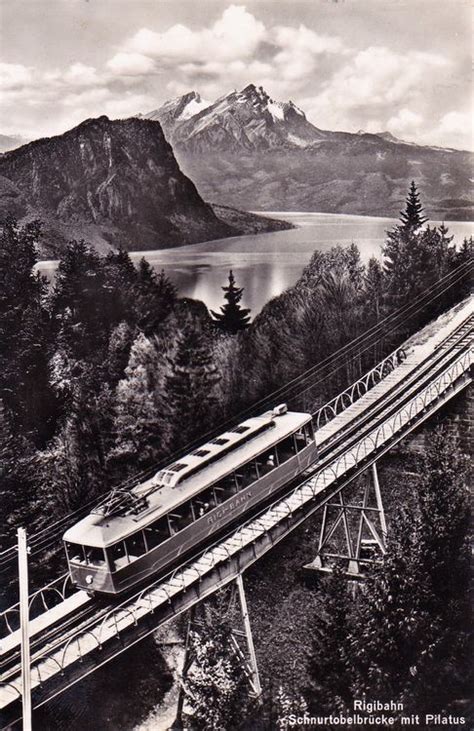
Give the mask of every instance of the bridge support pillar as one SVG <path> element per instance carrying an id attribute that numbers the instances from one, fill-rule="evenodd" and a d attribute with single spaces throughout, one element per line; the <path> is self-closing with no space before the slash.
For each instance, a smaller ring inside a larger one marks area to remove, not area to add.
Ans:
<path id="1" fill-rule="evenodd" d="M 243 629 L 233 628 L 231 636 L 230 650 L 237 656 L 241 663 L 250 686 L 252 696 L 259 700 L 261 693 L 261 687 L 255 650 L 254 645 L 243 580 L 243 575 L 239 574 L 235 581 L 239 599 L 240 617 L 242 621 Z M 179 685 L 175 720 L 170 731 L 182 731 L 183 727 L 182 717 L 186 694 L 185 689 L 186 677 L 195 660 L 191 639 L 192 632 L 202 630 L 202 624 L 196 616 L 196 607 L 191 607 L 186 632 L 183 663 Z"/>
<path id="2" fill-rule="evenodd" d="M 239 574 L 236 580 L 239 596 L 241 614 L 245 631 L 245 635 L 248 654 L 248 663 L 246 663 L 250 675 L 249 680 L 253 693 L 258 698 L 261 694 L 261 688 L 257 662 L 248 610 L 243 580 L 243 575 Z M 238 632 L 234 629 L 234 637 Z"/>
<path id="3" fill-rule="evenodd" d="M 346 573 L 349 578 L 364 578 L 364 566 L 379 562 L 386 552 L 387 527 L 376 462 L 370 468 L 370 478 L 365 485 L 361 504 L 346 503 L 343 488 L 324 504 L 317 556 L 313 562 L 304 567 L 309 570 L 331 573 L 335 561 L 346 561 Z M 338 535 L 342 530 L 343 536 Z"/>

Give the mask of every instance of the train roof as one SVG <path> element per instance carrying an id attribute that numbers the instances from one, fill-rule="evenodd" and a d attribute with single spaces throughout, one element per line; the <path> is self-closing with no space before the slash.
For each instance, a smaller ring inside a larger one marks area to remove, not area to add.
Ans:
<path id="1" fill-rule="evenodd" d="M 182 504 L 236 469 L 241 465 L 277 443 L 300 428 L 311 419 L 310 413 L 288 412 L 278 414 L 275 410 L 249 419 L 230 429 L 159 472 L 150 479 L 134 488 L 133 493 L 138 497 L 147 495 L 146 506 L 139 513 L 122 515 L 91 513 L 66 531 L 63 537 L 65 541 L 96 547 L 107 547 L 145 527 L 170 512 L 177 509 Z M 168 472 L 173 476 L 182 474 L 182 479 L 163 480 L 163 472 Z M 185 465 L 176 471 L 171 468 L 178 464 Z"/>

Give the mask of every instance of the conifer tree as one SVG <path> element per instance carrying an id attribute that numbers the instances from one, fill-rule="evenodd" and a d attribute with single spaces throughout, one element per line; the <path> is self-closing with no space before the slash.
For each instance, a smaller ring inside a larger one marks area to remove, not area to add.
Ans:
<path id="1" fill-rule="evenodd" d="M 172 310 L 176 302 L 176 289 L 163 270 L 157 274 L 146 259 L 142 258 L 139 263 L 136 282 L 133 290 L 134 300 L 133 305 L 137 327 L 149 336 L 156 333 L 160 325 Z"/>
<path id="2" fill-rule="evenodd" d="M 470 263 L 472 268 L 472 263 L 474 259 L 474 239 L 471 235 L 469 238 L 465 237 L 459 250 L 455 255 L 452 264 L 452 268 Z M 470 294 L 472 287 L 472 275 L 466 275 L 458 286 L 458 295 L 460 299 Z"/>
<path id="3" fill-rule="evenodd" d="M 231 269 L 229 272 L 229 285 L 222 287 L 224 298 L 228 301 L 221 308 L 221 313 L 211 312 L 216 326 L 221 330 L 230 334 L 234 334 L 248 327 L 250 320 L 250 309 L 242 308 L 240 304 L 243 292 L 243 288 L 239 288 L 235 286 L 235 278 Z"/>
<path id="4" fill-rule="evenodd" d="M 13 433 L 30 437 L 40 446 L 51 434 L 54 428 L 56 406 L 48 381 L 48 359 L 51 342 L 51 322 L 43 303 L 45 292 L 45 281 L 32 270 L 37 260 L 37 247 L 41 234 L 41 224 L 36 220 L 21 227 L 13 217 L 9 217 L 0 225 L 0 270 L 2 274 L 0 284 L 0 393 L 5 411 L 9 413 Z"/>
<path id="5" fill-rule="evenodd" d="M 384 257 L 384 268 L 387 279 L 387 291 L 390 304 L 396 308 L 417 296 L 425 288 L 426 262 L 426 246 L 423 247 L 421 227 L 427 220 L 423 213 L 416 185 L 413 180 L 407 197 L 405 211 L 400 213 L 400 223 L 387 232 L 387 240 L 382 250 Z"/>
<path id="6" fill-rule="evenodd" d="M 378 259 L 372 256 L 368 263 L 366 273 L 364 278 L 365 308 L 370 318 L 370 322 L 378 322 L 381 316 L 385 285 L 383 269 Z"/>
<path id="7" fill-rule="evenodd" d="M 173 450 L 194 440 L 198 435 L 210 427 L 216 412 L 217 399 L 216 388 L 218 377 L 213 359 L 209 338 L 193 322 L 184 325 L 177 335 L 176 351 L 167 359 L 170 371 L 165 383 L 166 405 L 172 430 L 171 446 Z"/>
<path id="8" fill-rule="evenodd" d="M 468 655 L 469 607 L 468 593 L 469 583 L 468 535 L 469 519 L 465 466 L 457 448 L 445 430 L 430 434 L 426 457 L 420 461 L 414 506 L 411 510 L 401 509 L 391 529 L 388 551 L 383 565 L 368 578 L 355 617 L 351 652 L 354 669 L 353 697 L 361 697 L 364 692 L 373 699 L 402 701 L 405 713 L 438 712 L 468 692 L 470 665 Z"/>
<path id="9" fill-rule="evenodd" d="M 14 433 L 9 415 L 4 408 L 0 398 L 0 502 L 3 517 L 0 527 L 0 549 L 5 548 L 13 542 L 16 527 L 24 521 L 29 522 L 31 514 L 31 477 L 28 469 L 28 465 L 34 450 L 33 445 L 24 437 Z"/>
<path id="10" fill-rule="evenodd" d="M 403 227 L 408 231 L 412 231 L 421 227 L 428 219 L 423 214 L 423 208 L 420 199 L 418 190 L 414 180 L 412 180 L 410 187 L 409 193 L 406 199 L 406 206 L 404 211 L 400 213 L 400 219 Z"/>

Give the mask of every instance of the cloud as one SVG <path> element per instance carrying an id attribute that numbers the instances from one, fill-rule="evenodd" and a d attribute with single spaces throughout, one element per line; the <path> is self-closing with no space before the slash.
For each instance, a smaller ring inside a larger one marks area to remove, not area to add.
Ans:
<path id="1" fill-rule="evenodd" d="M 281 88 L 287 94 L 305 85 L 311 78 L 316 67 L 323 57 L 346 53 L 340 38 L 317 33 L 302 24 L 297 27 L 277 25 L 267 27 L 243 6 L 230 5 L 215 22 L 206 28 L 191 29 L 181 24 L 174 25 L 164 32 L 158 33 L 147 28 L 142 28 L 124 43 L 124 53 L 137 54 L 153 62 L 155 72 L 167 72 L 171 77 L 167 87 L 171 92 L 185 88 L 189 90 L 199 85 L 199 91 L 210 97 L 220 95 L 231 89 L 244 86 L 251 81 Z M 108 65 L 114 71 L 116 64 L 113 58 Z"/>
<path id="2" fill-rule="evenodd" d="M 168 65 L 173 62 L 182 62 L 203 60 L 228 61 L 249 57 L 254 53 L 266 34 L 265 26 L 242 6 L 231 5 L 223 12 L 221 17 L 209 28 L 204 28 L 194 31 L 181 24 L 175 25 L 164 32 L 157 33 L 146 28 L 141 29 L 126 43 L 126 47 L 133 52 L 142 54 L 156 60 L 158 64 Z"/>
<path id="3" fill-rule="evenodd" d="M 450 63 L 441 55 L 414 51 L 402 54 L 385 47 L 373 46 L 356 53 L 326 81 L 320 94 L 305 100 L 309 118 L 320 126 L 332 128 L 344 128 L 354 131 L 365 126 L 369 119 L 380 119 L 385 128 L 391 120 L 392 126 L 409 125 L 418 122 L 419 111 L 407 113 L 408 105 L 417 107 L 425 99 L 425 90 L 435 81 L 441 70 Z"/>
<path id="4" fill-rule="evenodd" d="M 18 64 L 0 63 L 0 89 L 10 91 L 20 89 L 31 82 L 33 75 L 32 70 L 22 65 Z"/>
<path id="5" fill-rule="evenodd" d="M 402 108 L 396 115 L 391 117 L 387 122 L 385 126 L 387 130 L 396 136 L 409 136 L 411 137 L 422 129 L 424 119 L 422 115 L 405 108 Z"/>
<path id="6" fill-rule="evenodd" d="M 275 45 L 279 49 L 274 58 L 274 63 L 283 79 L 298 83 L 312 73 L 316 67 L 319 57 L 324 54 L 340 54 L 344 52 L 344 47 L 340 38 L 318 34 L 301 24 L 298 28 L 280 26 L 276 28 L 272 34 Z"/>
<path id="7" fill-rule="evenodd" d="M 108 69 L 113 73 L 119 76 L 141 76 L 151 74 L 155 69 L 155 64 L 153 60 L 143 54 L 137 53 L 128 53 L 120 52 L 107 62 Z"/>
<path id="8" fill-rule="evenodd" d="M 60 132 L 85 118 L 105 113 L 111 116 L 125 116 L 155 108 L 168 98 L 194 90 L 211 100 L 251 82 L 262 86 L 276 99 L 294 100 L 317 127 L 331 129 L 380 131 L 386 129 L 398 136 L 431 144 L 470 145 L 470 130 L 467 112 L 456 110 L 452 99 L 443 106 L 441 95 L 451 93 L 459 69 L 444 56 L 445 48 L 435 53 L 414 48 L 401 50 L 389 41 L 360 49 L 357 36 L 330 34 L 317 26 L 312 27 L 291 21 L 263 22 L 243 5 L 231 4 L 200 26 L 177 23 L 160 30 L 153 27 L 132 28 L 129 35 L 112 49 L 101 64 L 91 65 L 78 58 L 65 68 L 39 69 L 20 64 L 0 63 L 0 131 L 32 137 Z M 201 16 L 209 19 L 210 11 Z"/>
<path id="9" fill-rule="evenodd" d="M 440 142 L 437 143 L 451 146 L 457 148 L 472 149 L 473 145 L 473 137 L 472 118 L 470 112 L 449 111 L 440 120 L 432 136 Z"/>

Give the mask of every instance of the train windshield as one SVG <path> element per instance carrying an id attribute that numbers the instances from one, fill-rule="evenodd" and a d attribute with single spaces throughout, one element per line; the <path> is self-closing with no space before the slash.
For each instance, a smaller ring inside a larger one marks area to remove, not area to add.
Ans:
<path id="1" fill-rule="evenodd" d="M 104 550 L 101 548 L 86 546 L 67 542 L 66 545 L 66 549 L 69 561 L 90 566 L 100 567 L 106 565 L 106 560 Z"/>

